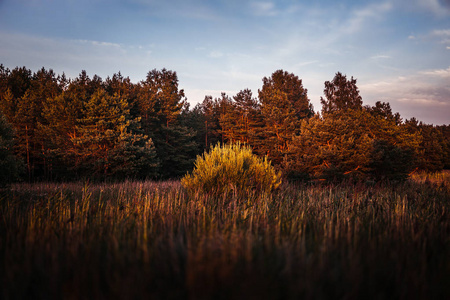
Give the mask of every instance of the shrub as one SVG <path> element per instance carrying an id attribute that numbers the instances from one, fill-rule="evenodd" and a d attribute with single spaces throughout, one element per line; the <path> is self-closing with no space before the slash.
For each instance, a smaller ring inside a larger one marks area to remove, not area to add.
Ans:
<path id="1" fill-rule="evenodd" d="M 183 186 L 190 192 L 201 192 L 216 195 L 229 192 L 233 192 L 239 196 L 243 197 L 255 194 L 260 194 L 269 193 L 278 187 L 281 183 L 281 174 L 275 170 L 267 158 L 260 158 L 253 154 L 251 148 L 238 143 L 221 146 L 218 144 L 210 149 L 209 153 L 205 152 L 202 156 L 198 156 L 195 162 L 195 167 L 192 173 L 186 175 L 181 181 Z"/>

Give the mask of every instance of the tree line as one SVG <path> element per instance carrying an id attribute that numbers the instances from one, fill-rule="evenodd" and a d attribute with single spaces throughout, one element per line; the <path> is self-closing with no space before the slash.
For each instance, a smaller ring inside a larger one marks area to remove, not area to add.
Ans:
<path id="1" fill-rule="evenodd" d="M 164 69 L 149 71 L 145 80 L 135 83 L 119 72 L 104 80 L 95 74 L 91 79 L 84 70 L 73 80 L 43 68 L 34 73 L 25 67 L 17 67 L 11 70 L 0 64 L 0 148 L 1 180 L 6 181 L 21 179 L 30 181 L 47 180 L 150 178 L 155 179 L 179 178 L 192 169 L 195 157 L 218 143 L 240 142 L 249 145 L 255 154 L 268 157 L 276 168 L 282 171 L 285 177 L 294 180 L 323 179 L 333 180 L 352 179 L 402 179 L 415 170 L 437 171 L 450 167 L 450 129 L 448 125 L 436 126 L 425 124 L 415 119 L 403 120 L 398 113 L 393 113 L 388 102 L 378 102 L 373 106 L 364 106 L 355 79 L 338 72 L 332 80 L 325 82 L 321 112 L 315 112 L 300 78 L 283 70 L 277 70 L 269 77 L 264 77 L 262 87 L 255 97 L 250 89 L 242 90 L 232 97 L 224 93 L 217 99 L 207 95 L 202 102 L 190 109 L 183 90 L 179 89 L 177 72 Z"/>

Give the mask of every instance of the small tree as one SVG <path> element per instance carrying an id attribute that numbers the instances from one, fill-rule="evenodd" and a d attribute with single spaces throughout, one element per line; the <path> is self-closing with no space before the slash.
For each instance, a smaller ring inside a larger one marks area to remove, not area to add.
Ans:
<path id="1" fill-rule="evenodd" d="M 192 173 L 186 175 L 182 180 L 182 184 L 188 191 L 193 192 L 199 191 L 217 196 L 229 192 L 233 191 L 238 195 L 242 197 L 250 196 L 254 193 L 262 194 L 269 193 L 278 187 L 281 183 L 281 174 L 275 171 L 271 164 L 266 158 L 262 159 L 253 154 L 250 147 L 239 144 L 228 144 L 223 146 L 217 145 L 211 148 L 210 152 L 197 157 L 195 164 L 195 168 Z"/>

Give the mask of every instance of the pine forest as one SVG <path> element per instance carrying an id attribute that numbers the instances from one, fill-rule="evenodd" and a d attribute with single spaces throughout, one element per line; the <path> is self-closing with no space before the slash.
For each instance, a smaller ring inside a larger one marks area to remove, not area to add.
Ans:
<path id="1" fill-rule="evenodd" d="M 180 178 L 193 168 L 195 158 L 218 143 L 222 144 L 239 142 L 250 146 L 256 155 L 268 158 L 288 181 L 318 180 L 336 181 L 349 180 L 402 180 L 415 171 L 438 171 L 450 168 L 450 125 L 436 126 L 422 123 L 414 118 L 403 120 L 399 113 L 394 113 L 387 102 L 377 102 L 374 106 L 364 105 L 355 80 L 337 71 L 333 80 L 325 82 L 321 110 L 315 112 L 301 79 L 295 75 L 279 69 L 262 80 L 262 87 L 256 95 L 249 89 L 244 89 L 232 96 L 223 93 L 220 98 L 205 97 L 203 101 L 191 108 L 179 85 L 176 72 L 164 69 L 149 71 L 145 80 L 133 83 L 119 72 L 104 80 L 95 74 L 91 79 L 84 70 L 73 80 L 43 68 L 34 73 L 25 67 L 10 70 L 0 65 L 0 100 L 2 144 L 2 182 L 27 181 L 109 180 L 142 179 L 162 180 Z"/>

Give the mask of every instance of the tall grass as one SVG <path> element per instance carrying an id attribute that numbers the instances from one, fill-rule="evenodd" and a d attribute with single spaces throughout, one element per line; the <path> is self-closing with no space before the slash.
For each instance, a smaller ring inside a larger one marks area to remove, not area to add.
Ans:
<path id="1" fill-rule="evenodd" d="M 109 299 L 128 299 L 133 298 L 168 299 L 291 299 L 368 298 L 449 299 L 450 293 L 450 183 L 444 178 L 431 181 L 412 181 L 401 184 L 371 186 L 361 185 L 283 185 L 276 193 L 257 196 L 255 201 L 247 201 L 229 193 L 219 196 L 186 194 L 178 182 L 127 182 L 120 184 L 87 185 L 82 183 L 17 185 L 0 196 L 0 298 L 5 299 L 29 298 L 36 299 L 78 299 L 82 298 Z"/>

